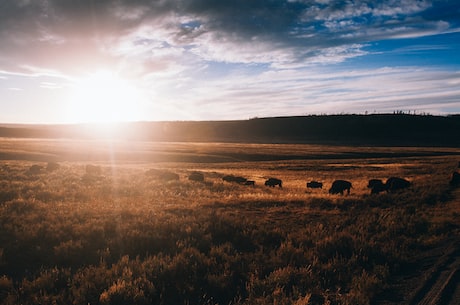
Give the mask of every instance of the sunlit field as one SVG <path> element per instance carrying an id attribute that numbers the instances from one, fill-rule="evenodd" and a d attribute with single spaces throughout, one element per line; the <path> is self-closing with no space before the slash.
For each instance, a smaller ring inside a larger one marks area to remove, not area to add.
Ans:
<path id="1" fill-rule="evenodd" d="M 456 191 L 450 187 L 449 181 L 460 160 L 460 150 L 443 148 L 405 148 L 203 143 L 173 143 L 20 139 L 2 139 L 0 146 L 0 304 L 365 304 L 370 304 L 392 285 L 395 278 L 416 277 L 424 272 L 419 259 L 423 254 L 450 242 L 460 229 L 460 209 Z M 396 192 L 371 195 L 367 185 L 369 179 L 386 179 L 394 175 L 411 181 L 410 188 Z M 335 179 L 349 180 L 353 186 L 349 195 L 330 195 L 328 190 Z M 224 181 L 226 175 L 240 176 L 255 182 L 252 186 Z M 268 187 L 263 184 L 270 177 L 282 179 L 282 187 Z M 323 189 L 307 189 L 306 183 L 313 180 L 323 182 Z M 394 296 L 402 302 L 409 299 L 413 290 Z"/>

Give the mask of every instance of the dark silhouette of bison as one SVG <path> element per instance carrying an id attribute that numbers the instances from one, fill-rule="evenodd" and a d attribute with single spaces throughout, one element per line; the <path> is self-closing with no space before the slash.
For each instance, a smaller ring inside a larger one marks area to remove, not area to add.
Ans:
<path id="1" fill-rule="evenodd" d="M 382 180 L 380 179 L 370 179 L 368 182 L 368 183 L 367 187 L 371 189 L 376 185 L 379 185 L 384 184 Z"/>
<path id="2" fill-rule="evenodd" d="M 392 177 L 388 178 L 385 184 L 387 192 L 392 192 L 400 190 L 407 188 L 411 186 L 411 183 L 407 180 L 403 178 L 397 177 Z"/>
<path id="3" fill-rule="evenodd" d="M 367 187 L 371 189 L 371 194 L 379 194 L 380 192 L 387 191 L 387 188 L 385 184 L 381 179 L 370 179 Z"/>
<path id="4" fill-rule="evenodd" d="M 282 186 L 282 180 L 275 178 L 269 178 L 269 179 L 265 181 L 265 186 L 274 187 L 277 185 L 281 188 Z"/>
<path id="5" fill-rule="evenodd" d="M 221 179 L 227 182 L 233 183 L 244 184 L 247 180 L 247 179 L 243 177 L 230 175 L 226 175 Z"/>
<path id="6" fill-rule="evenodd" d="M 180 178 L 178 174 L 167 170 L 153 169 L 151 169 L 147 171 L 146 174 L 147 175 L 156 179 L 164 181 L 168 181 L 179 180 Z"/>
<path id="7" fill-rule="evenodd" d="M 307 182 L 306 185 L 307 188 L 320 188 L 322 189 L 323 184 L 322 182 L 314 181 L 310 181 L 312 182 Z"/>
<path id="8" fill-rule="evenodd" d="M 397 177 L 389 177 L 385 183 L 384 183 L 379 179 L 373 179 L 369 180 L 368 187 L 369 188 L 371 188 L 371 194 L 379 194 L 379 193 L 384 191 L 388 192 L 392 192 L 404 189 L 412 185 L 409 181 L 403 178 Z"/>
<path id="9" fill-rule="evenodd" d="M 189 180 L 198 182 L 202 182 L 204 181 L 204 177 L 203 173 L 197 172 L 192 172 L 188 177 Z"/>
<path id="10" fill-rule="evenodd" d="M 352 183 L 348 181 L 344 180 L 335 180 L 332 185 L 328 192 L 331 194 L 336 194 L 341 193 L 339 194 L 343 195 L 344 191 L 347 190 L 347 194 L 350 194 L 350 190 L 352 187 Z"/>
<path id="11" fill-rule="evenodd" d="M 382 192 L 387 191 L 388 193 L 388 188 L 386 184 L 382 183 L 380 184 L 375 184 L 371 189 L 371 194 L 378 194 Z"/>
<path id="12" fill-rule="evenodd" d="M 456 172 L 453 172 L 450 182 L 450 186 L 452 187 L 456 187 L 460 185 L 460 173 Z"/>
<path id="13" fill-rule="evenodd" d="M 43 166 L 35 164 L 35 165 L 30 166 L 30 167 L 27 173 L 31 175 L 37 175 L 41 173 L 42 173 L 43 169 Z"/>

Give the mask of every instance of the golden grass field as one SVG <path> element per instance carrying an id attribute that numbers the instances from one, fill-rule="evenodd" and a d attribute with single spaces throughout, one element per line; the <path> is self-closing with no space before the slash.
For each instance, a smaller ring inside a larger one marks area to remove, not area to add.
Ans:
<path id="1" fill-rule="evenodd" d="M 172 143 L 38 139 L 4 139 L 0 141 L 0 304 L 372 304 L 399 277 L 415 278 L 423 273 L 421 258 L 426 251 L 434 251 L 457 236 L 460 227 L 458 198 L 448 184 L 460 158 L 460 149 L 435 147 L 422 148 L 404 147 L 356 147 L 284 144 Z M 410 189 L 395 193 L 371 195 L 367 185 L 369 178 L 387 179 L 392 176 L 402 177 L 412 182 Z M 350 195 L 329 195 L 328 190 L 334 179 L 350 180 L 353 185 Z M 255 182 L 254 187 L 222 181 L 224 175 L 242 176 Z M 283 187 L 267 188 L 263 182 L 270 177 L 283 179 Z M 306 181 L 323 181 L 324 189 L 306 189 Z M 396 303 L 406 302 L 412 293 L 395 292 Z M 199 182 L 187 179 L 192 172 L 202 172 L 205 181 Z M 179 180 L 165 180 L 163 173 L 177 173 Z"/>

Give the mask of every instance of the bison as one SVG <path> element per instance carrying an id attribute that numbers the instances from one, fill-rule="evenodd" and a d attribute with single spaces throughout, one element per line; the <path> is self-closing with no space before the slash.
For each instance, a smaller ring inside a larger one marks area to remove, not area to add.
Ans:
<path id="1" fill-rule="evenodd" d="M 164 181 L 168 181 L 179 180 L 180 178 L 178 174 L 167 170 L 153 169 L 151 169 L 147 171 L 146 174 L 147 175 L 156 179 Z"/>
<path id="2" fill-rule="evenodd" d="M 331 194 L 336 194 L 341 193 L 339 194 L 343 195 L 344 191 L 347 190 L 347 194 L 350 194 L 350 190 L 352 187 L 352 183 L 348 181 L 344 180 L 335 180 L 332 185 L 328 192 Z"/>
<path id="3" fill-rule="evenodd" d="M 367 187 L 371 189 L 371 194 L 379 194 L 380 192 L 387 191 L 387 187 L 385 183 L 383 183 L 383 181 L 379 179 L 370 179 Z"/>
<path id="4" fill-rule="evenodd" d="M 265 181 L 265 186 L 274 187 L 277 185 L 281 188 L 282 186 L 282 180 L 275 178 L 269 178 L 269 179 Z"/>
<path id="5" fill-rule="evenodd" d="M 222 180 L 232 183 L 233 182 L 240 184 L 244 184 L 247 180 L 246 178 L 237 176 L 229 175 L 227 175 L 223 177 Z"/>
<path id="6" fill-rule="evenodd" d="M 197 172 L 192 172 L 188 177 L 189 180 L 199 182 L 204 182 L 204 177 L 203 173 Z"/>
<path id="7" fill-rule="evenodd" d="M 450 186 L 455 187 L 459 186 L 460 184 L 460 173 L 456 172 L 453 172 L 452 177 L 450 181 Z"/>
<path id="8" fill-rule="evenodd" d="M 236 178 L 232 175 L 226 175 L 222 177 L 222 180 L 228 182 L 232 182 L 236 181 L 233 179 Z"/>
<path id="9" fill-rule="evenodd" d="M 391 192 L 407 188 L 412 185 L 411 184 L 407 179 L 396 177 L 391 177 L 389 178 L 388 178 L 385 184 L 386 188 L 388 192 Z"/>
<path id="10" fill-rule="evenodd" d="M 371 189 L 376 185 L 382 185 L 384 184 L 382 180 L 380 179 L 370 179 L 368 182 L 368 183 L 367 187 Z"/>
<path id="11" fill-rule="evenodd" d="M 312 182 L 307 182 L 306 185 L 307 188 L 320 188 L 322 189 L 323 184 L 322 182 L 314 181 L 310 181 Z"/>
<path id="12" fill-rule="evenodd" d="M 35 175 L 40 174 L 42 172 L 43 168 L 43 166 L 39 165 L 35 165 L 37 164 L 30 166 L 29 171 L 28 169 L 28 174 Z"/>
<path id="13" fill-rule="evenodd" d="M 371 192 L 371 194 L 379 194 L 380 192 L 387 191 L 388 193 L 388 188 L 386 184 L 380 183 L 382 184 L 376 184 L 372 187 Z"/>

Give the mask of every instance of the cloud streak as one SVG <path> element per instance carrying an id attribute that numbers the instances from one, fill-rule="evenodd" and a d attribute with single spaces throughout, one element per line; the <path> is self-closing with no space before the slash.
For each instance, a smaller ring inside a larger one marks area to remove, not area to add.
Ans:
<path id="1" fill-rule="evenodd" d="M 227 119 L 236 118 L 243 119 L 254 117 L 270 116 L 277 112 L 286 115 L 293 115 L 327 113 L 336 113 L 392 112 L 396 110 L 413 110 L 438 114 L 446 113 L 449 107 L 458 107 L 460 92 L 460 73 L 454 74 L 441 70 L 407 67 L 405 68 L 388 68 L 339 72 L 319 70 L 308 71 L 288 70 L 264 73 L 255 77 L 249 75 L 245 78 L 238 77 L 214 81 L 210 87 L 215 88 L 212 92 L 212 98 L 203 102 L 196 101 L 194 105 L 197 109 L 206 109 L 214 105 L 229 110 L 225 113 L 220 114 L 219 119 Z M 200 90 L 207 91 L 207 87 L 203 88 L 198 82 L 192 85 L 196 94 L 190 96 L 200 96 Z M 179 96 L 173 98 L 179 101 L 187 96 Z M 235 86 L 236 81 L 246 85 Z M 259 100 L 258 104 L 253 103 L 254 99 Z M 243 102 L 234 104 L 235 100 Z"/>

